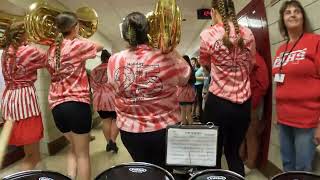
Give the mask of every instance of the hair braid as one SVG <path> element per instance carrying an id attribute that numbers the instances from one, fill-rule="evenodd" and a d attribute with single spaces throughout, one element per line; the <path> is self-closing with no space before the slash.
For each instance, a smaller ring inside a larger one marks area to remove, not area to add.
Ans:
<path id="1" fill-rule="evenodd" d="M 229 18 L 228 12 L 226 12 L 226 6 L 227 6 L 224 2 L 224 0 L 219 0 L 218 3 L 218 10 L 220 14 L 222 17 L 223 24 L 225 31 L 225 33 L 223 39 L 223 44 L 229 49 L 231 49 L 233 46 L 232 42 L 231 42 L 229 37 L 230 31 L 230 27 L 228 22 L 228 18 Z"/>
<path id="2" fill-rule="evenodd" d="M 234 3 L 232 0 L 229 0 L 229 15 L 234 25 L 236 34 L 238 39 L 237 42 L 239 47 L 242 49 L 244 48 L 244 40 L 242 36 L 241 37 L 241 33 L 238 22 L 236 18 Z"/>
<path id="3" fill-rule="evenodd" d="M 133 28 L 133 24 L 132 26 L 129 19 L 128 33 L 128 37 L 129 43 L 131 46 L 137 46 L 137 44 L 138 44 L 136 39 L 137 39 L 136 31 L 134 27 Z"/>
<path id="4" fill-rule="evenodd" d="M 55 70 L 57 73 L 60 69 L 61 63 L 61 45 L 64 38 L 62 33 L 59 33 L 55 40 L 55 47 L 56 45 L 55 54 Z"/>

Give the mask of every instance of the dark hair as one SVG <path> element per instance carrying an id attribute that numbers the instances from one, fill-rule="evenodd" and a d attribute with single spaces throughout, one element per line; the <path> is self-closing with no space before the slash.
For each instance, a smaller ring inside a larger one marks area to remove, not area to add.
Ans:
<path id="1" fill-rule="evenodd" d="M 301 12 L 303 16 L 303 31 L 306 32 L 310 32 L 311 30 L 310 22 L 303 7 L 299 1 L 295 0 L 291 0 L 289 1 L 285 1 L 282 5 L 279 11 L 280 17 L 279 24 L 279 28 L 280 32 L 283 37 L 287 37 L 288 39 L 288 31 L 285 25 L 283 17 L 284 17 L 284 13 L 286 9 L 290 6 L 292 6 L 300 9 Z"/>
<path id="2" fill-rule="evenodd" d="M 147 19 L 145 15 L 139 12 L 133 12 L 126 16 L 126 17 L 123 22 L 122 27 L 122 32 L 124 39 L 128 42 L 131 47 L 134 47 L 140 44 L 144 44 L 148 42 L 148 37 L 147 35 L 149 27 Z"/>
<path id="3" fill-rule="evenodd" d="M 196 63 L 196 67 L 199 68 L 201 67 L 200 63 L 199 63 L 197 58 L 196 57 L 192 57 L 191 60 L 194 60 Z"/>
<path id="4" fill-rule="evenodd" d="M 185 59 L 189 66 L 191 70 L 190 78 L 189 78 L 188 82 L 191 86 L 192 85 L 196 82 L 196 79 L 193 67 L 192 67 L 190 59 L 188 55 L 184 55 L 183 58 Z"/>
<path id="5" fill-rule="evenodd" d="M 60 13 L 55 19 L 55 24 L 56 22 L 58 32 L 63 34 L 65 36 L 69 35 L 73 27 L 78 24 L 78 19 L 76 14 L 71 12 L 62 12 L 64 13 Z"/>
<path id="6" fill-rule="evenodd" d="M 238 45 L 242 50 L 244 47 L 244 40 L 241 34 L 238 22 L 236 16 L 234 4 L 233 0 L 212 0 L 212 8 L 213 8 L 218 11 L 222 18 L 223 24 L 225 30 L 225 34 L 222 40 L 223 40 L 223 44 L 229 49 L 231 49 L 233 46 L 232 42 L 231 42 L 229 37 L 230 31 L 230 27 L 228 21 L 230 19 L 231 19 L 234 25 L 236 34 L 237 34 L 238 38 Z"/>
<path id="7" fill-rule="evenodd" d="M 64 38 L 64 36 L 66 36 L 70 34 L 73 27 L 78 24 L 78 19 L 75 13 L 69 12 L 62 12 L 64 13 L 60 13 L 55 19 L 56 27 L 57 25 L 58 34 L 55 40 L 55 47 L 56 45 L 55 54 L 55 58 L 56 62 L 55 67 L 56 71 L 59 71 L 60 67 L 60 64 L 61 44 Z"/>
<path id="8" fill-rule="evenodd" d="M 109 50 L 103 49 L 101 53 L 101 62 L 104 63 L 108 63 L 108 61 L 111 55 L 108 51 Z"/>

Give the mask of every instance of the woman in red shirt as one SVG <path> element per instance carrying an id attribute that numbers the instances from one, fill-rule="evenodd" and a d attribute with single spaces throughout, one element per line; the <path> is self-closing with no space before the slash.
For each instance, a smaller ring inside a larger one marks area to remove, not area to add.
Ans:
<path id="1" fill-rule="evenodd" d="M 280 9 L 280 19 L 279 23 L 280 31 L 287 41 L 279 47 L 274 60 L 272 72 L 274 76 L 274 80 L 276 84 L 276 102 L 277 120 L 279 125 L 280 135 L 280 149 L 284 171 L 311 171 L 316 148 L 316 144 L 320 144 L 320 125 L 319 121 L 320 113 L 320 47 L 320 36 L 312 33 L 308 33 L 308 20 L 305 11 L 299 1 L 293 0 L 289 1 L 285 1 Z"/>
<path id="2" fill-rule="evenodd" d="M 108 65 L 108 80 L 112 85 L 116 91 L 115 105 L 117 116 L 117 126 L 119 127 L 122 141 L 130 154 L 135 161 L 140 161 L 154 164 L 165 167 L 166 141 L 166 126 L 180 123 L 180 116 L 179 105 L 176 94 L 177 88 L 175 87 L 185 85 L 189 79 L 191 70 L 185 60 L 175 51 L 164 55 L 159 49 L 154 49 L 148 45 L 148 39 L 147 35 L 148 29 L 148 21 L 143 13 L 133 12 L 126 17 L 122 25 L 122 32 L 124 39 L 130 44 L 127 49 L 115 54 L 110 57 Z"/>
<path id="3" fill-rule="evenodd" d="M 217 168 L 221 168 L 222 147 L 224 151 L 227 161 L 229 169 L 244 176 L 244 165 L 239 155 L 239 149 L 245 135 L 250 122 L 251 98 L 250 82 L 249 75 L 255 61 L 255 42 L 253 34 L 248 28 L 239 26 L 235 16 L 235 10 L 233 0 L 228 0 L 222 1 L 212 0 L 212 19 L 214 25 L 204 30 L 200 35 L 200 64 L 210 70 L 211 80 L 208 98 L 205 106 L 204 121 L 212 121 L 215 125 L 219 126 L 218 147 L 217 158 Z"/>
<path id="4" fill-rule="evenodd" d="M 37 69 L 42 68 L 46 59 L 46 55 L 31 45 L 27 44 L 27 35 L 25 30 L 24 23 L 13 23 L 5 35 L 5 45 L 1 60 L 1 65 L 5 83 L 5 89 L 2 98 L 1 106 L 2 118 L 7 121 L 13 121 L 13 127 L 9 142 L 10 145 L 20 146 L 24 146 L 25 157 L 22 163 L 21 170 L 27 170 L 34 169 L 37 164 L 40 160 L 39 142 L 43 135 L 43 128 L 41 114 L 36 95 L 36 91 L 34 84 L 37 78 Z"/>
<path id="5" fill-rule="evenodd" d="M 116 144 L 116 139 L 119 133 L 119 129 L 116 125 L 116 114 L 114 104 L 114 91 L 112 87 L 108 82 L 107 72 L 108 62 L 111 55 L 107 50 L 103 50 L 101 54 L 101 64 L 92 70 L 90 77 L 90 84 L 93 91 L 93 103 L 94 109 L 98 112 L 99 116 L 103 119 L 103 123 L 102 127 L 103 129 L 103 133 L 108 143 L 106 147 L 106 151 L 112 151 L 117 154 L 118 148 Z"/>
<path id="6" fill-rule="evenodd" d="M 82 180 L 90 180 L 90 174 L 89 139 L 89 132 L 91 128 L 91 121 L 90 98 L 88 78 L 85 67 L 86 60 L 95 57 L 97 52 L 102 50 L 102 46 L 84 39 L 78 38 L 79 24 L 75 13 L 60 13 L 56 18 L 56 22 L 59 34 L 54 45 L 52 45 L 48 51 L 48 55 L 47 68 L 51 76 L 51 83 L 49 93 L 49 105 L 52 110 L 52 112 L 56 126 L 70 142 L 71 146 L 68 156 L 68 175 L 72 178 L 76 177 Z"/>

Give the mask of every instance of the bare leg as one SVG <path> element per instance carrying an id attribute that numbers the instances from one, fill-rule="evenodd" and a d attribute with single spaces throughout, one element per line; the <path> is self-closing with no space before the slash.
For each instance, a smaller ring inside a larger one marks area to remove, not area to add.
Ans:
<path id="1" fill-rule="evenodd" d="M 186 119 L 188 124 L 192 124 L 193 123 L 192 114 L 192 105 L 187 105 L 185 106 L 186 114 Z"/>
<path id="2" fill-rule="evenodd" d="M 112 119 L 110 118 L 105 118 L 107 119 L 103 119 L 102 130 L 103 128 L 103 133 L 107 142 L 109 142 L 111 138 L 111 131 Z"/>
<path id="3" fill-rule="evenodd" d="M 257 114 L 252 114 L 251 118 L 251 122 L 246 135 L 246 139 L 247 139 L 246 143 L 248 152 L 247 153 L 247 160 L 246 165 L 250 168 L 252 169 L 256 167 L 256 162 L 259 151 L 259 147 L 258 136 L 259 136 L 258 131 L 259 125 L 259 121 L 257 117 Z"/>
<path id="4" fill-rule="evenodd" d="M 180 105 L 181 113 L 181 120 L 182 124 L 187 124 L 186 113 L 186 107 L 184 105 Z"/>
<path id="5" fill-rule="evenodd" d="M 71 132 L 67 133 L 64 134 L 64 135 L 68 140 L 70 143 L 70 149 L 68 150 L 67 159 L 67 174 L 70 178 L 75 179 L 77 174 L 77 162 L 75 152 L 75 146 L 72 137 Z"/>
<path id="6" fill-rule="evenodd" d="M 78 180 L 90 180 L 91 176 L 91 169 L 89 151 L 89 133 L 83 134 L 78 134 L 72 133 L 72 138 L 74 145 L 74 149 L 76 157 L 77 167 L 77 174 Z"/>
<path id="7" fill-rule="evenodd" d="M 24 146 L 25 157 L 24 158 L 21 167 L 22 171 L 29 170 L 31 170 L 35 168 L 37 164 L 40 160 L 40 152 L 39 143 L 37 142 L 38 143 L 29 144 Z"/>
<path id="8" fill-rule="evenodd" d="M 119 133 L 119 129 L 116 124 L 116 120 L 112 120 L 111 123 L 111 134 L 110 139 L 114 142 L 116 142 L 117 137 Z"/>

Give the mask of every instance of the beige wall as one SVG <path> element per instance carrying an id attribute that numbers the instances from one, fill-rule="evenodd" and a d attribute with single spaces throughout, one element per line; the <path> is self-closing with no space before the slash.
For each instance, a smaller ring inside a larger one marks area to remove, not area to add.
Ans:
<path id="1" fill-rule="evenodd" d="M 279 10 L 284 0 L 281 0 L 277 3 L 271 6 L 271 0 L 265 0 L 265 8 L 266 6 L 268 24 L 272 57 L 276 56 L 275 55 L 275 51 L 284 40 L 282 36 L 280 35 L 278 27 L 279 14 Z M 320 9 L 320 0 L 300 0 L 304 7 L 311 22 L 312 28 L 316 33 L 320 33 L 320 24 L 319 17 L 318 13 Z M 269 151 L 269 159 L 276 165 L 282 169 L 281 158 L 279 147 L 278 127 L 273 122 L 272 127 L 271 139 Z M 315 171 L 320 173 L 320 160 L 319 155 L 316 159 L 315 166 Z M 273 100 L 273 120 L 276 121 L 275 100 Z"/>

